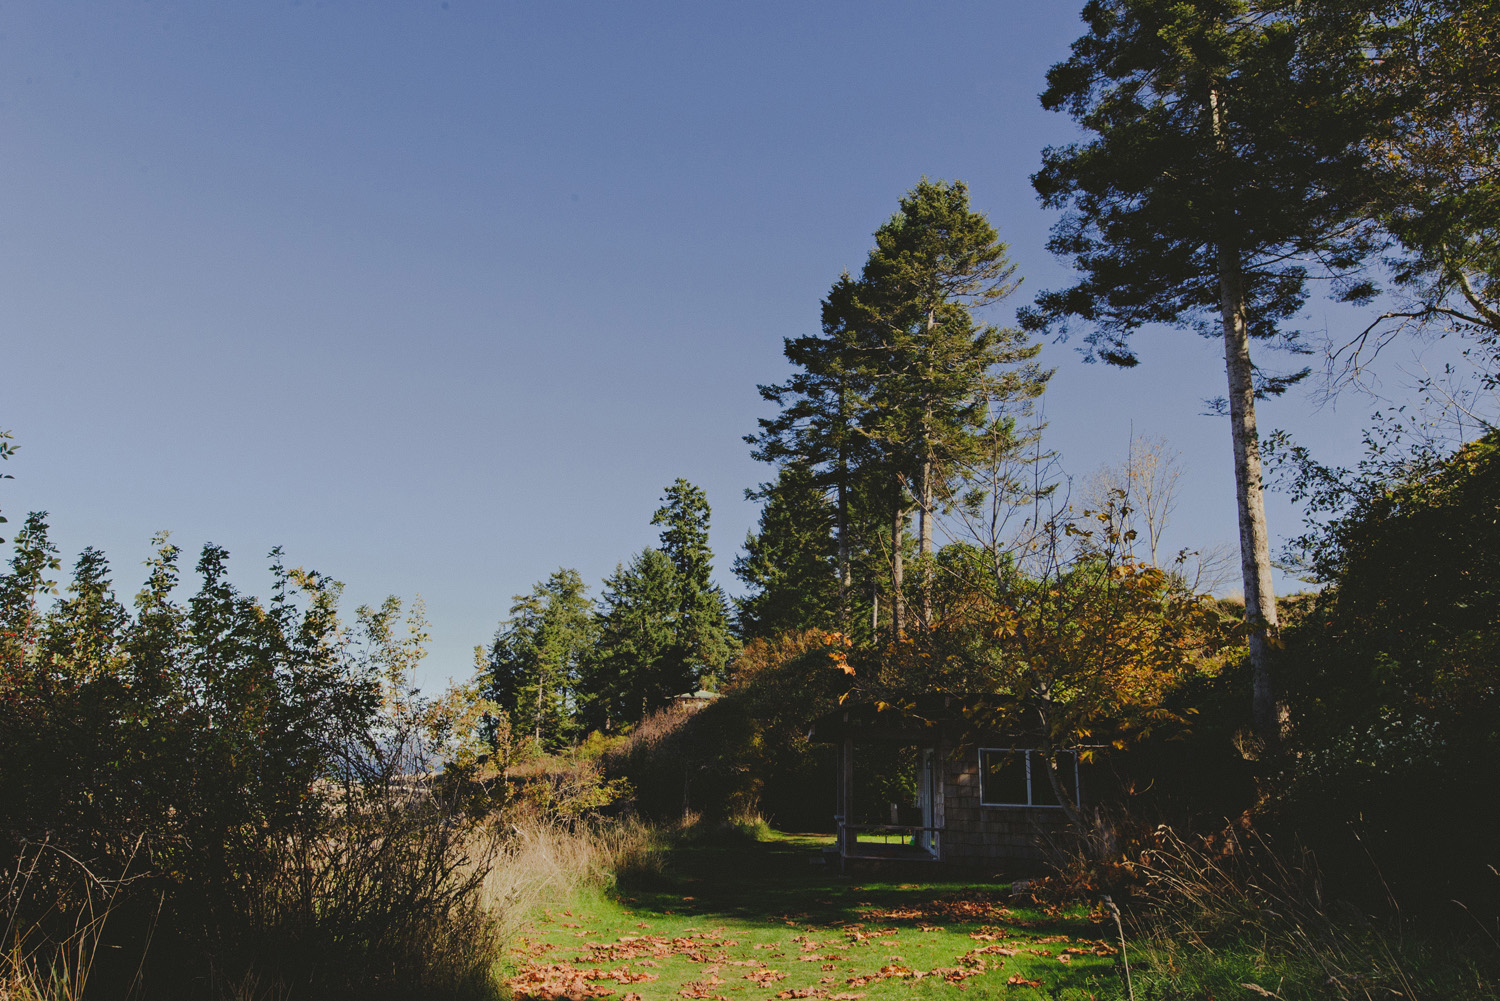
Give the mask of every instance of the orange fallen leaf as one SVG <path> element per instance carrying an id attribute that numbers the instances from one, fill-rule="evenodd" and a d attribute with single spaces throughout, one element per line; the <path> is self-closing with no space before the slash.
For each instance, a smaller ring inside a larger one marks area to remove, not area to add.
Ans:
<path id="1" fill-rule="evenodd" d="M 742 979 L 751 980 L 762 986 L 787 978 L 787 973 L 770 968 L 763 968 L 743 973 Z"/>

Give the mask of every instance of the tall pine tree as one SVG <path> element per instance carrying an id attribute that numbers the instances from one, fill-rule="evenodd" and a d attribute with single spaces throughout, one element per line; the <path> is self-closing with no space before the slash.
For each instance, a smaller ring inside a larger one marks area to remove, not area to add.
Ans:
<path id="1" fill-rule="evenodd" d="M 1050 69 L 1043 106 L 1068 113 L 1094 137 L 1047 151 L 1033 183 L 1045 206 L 1066 210 L 1049 243 L 1054 253 L 1071 258 L 1081 277 L 1075 286 L 1041 295 L 1025 323 L 1064 335 L 1080 320 L 1091 357 L 1128 368 L 1138 362 L 1128 340 L 1140 326 L 1157 323 L 1186 326 L 1224 344 L 1245 598 L 1254 676 L 1254 715 L 1260 735 L 1273 747 L 1280 732 L 1269 664 L 1277 622 L 1262 491 L 1255 401 L 1283 391 L 1306 371 L 1273 377 L 1251 363 L 1251 341 L 1299 350 L 1297 331 L 1286 326 L 1304 304 L 1311 261 L 1325 274 L 1348 275 L 1373 248 L 1362 221 L 1373 191 L 1360 148 L 1368 130 L 1358 103 L 1343 98 L 1367 63 L 1357 41 L 1312 34 L 1287 5 L 1228 0 L 1091 0 L 1082 11 L 1089 31 L 1072 44 L 1072 57 Z M 1347 288 L 1351 299 L 1368 295 L 1369 287 L 1356 281 Z"/>
<path id="2" fill-rule="evenodd" d="M 735 651 L 725 596 L 711 581 L 712 554 L 708 536 L 710 510 L 705 492 L 681 478 L 667 488 L 651 523 L 662 526 L 660 548 L 647 548 L 606 580 L 597 615 L 599 638 L 582 690 L 587 724 L 605 730 L 636 722 L 650 712 L 666 705 L 673 697 L 715 684 Z"/>
<path id="3" fill-rule="evenodd" d="M 745 436 L 757 460 L 801 467 L 809 471 L 817 488 L 833 493 L 838 585 L 838 626 L 849 633 L 852 605 L 854 553 L 871 524 L 858 516 L 878 479 L 874 474 L 881 456 L 860 424 L 866 409 L 870 383 L 867 352 L 861 351 L 863 314 L 855 302 L 856 284 L 846 272 L 833 286 L 821 307 L 822 334 L 783 339 L 785 357 L 798 368 L 785 384 L 758 386 L 763 398 L 781 408 L 775 418 L 759 420 L 760 433 Z"/>
<path id="4" fill-rule="evenodd" d="M 529 735 L 543 747 L 556 748 L 575 737 L 579 685 L 595 645 L 595 627 L 586 587 L 576 570 L 560 569 L 526 595 L 515 596 L 509 619 L 502 623 L 482 661 L 488 680 L 485 694 L 509 714 L 512 733 Z"/>
<path id="5" fill-rule="evenodd" d="M 965 461 L 973 456 L 996 403 L 1039 395 L 1049 375 L 1034 362 L 1039 349 L 1023 332 L 978 322 L 974 312 L 1002 301 L 1019 286 L 1006 246 L 986 218 L 970 208 L 966 184 L 924 180 L 901 199 L 899 211 L 875 233 L 876 244 L 864 267 L 856 298 L 869 318 L 863 326 L 873 337 L 875 384 L 871 394 L 870 427 L 901 481 L 909 486 L 917 513 L 923 623 L 931 623 L 933 528 L 940 507 L 951 501 L 951 485 L 960 477 Z M 896 492 L 892 541 L 893 555 L 906 521 L 901 492 Z M 892 612 L 901 617 L 900 592 Z"/>
<path id="6" fill-rule="evenodd" d="M 834 532 L 835 510 L 806 465 L 794 464 L 781 467 L 776 482 L 765 484 L 750 497 L 764 500 L 757 531 L 747 536 L 744 555 L 735 560 L 734 573 L 752 592 L 736 602 L 739 633 L 742 638 L 767 637 L 788 631 L 835 627 L 839 620 L 838 560 Z"/>
<path id="7" fill-rule="evenodd" d="M 678 615 L 674 642 L 667 656 L 674 662 L 671 670 L 698 685 L 714 685 L 735 650 L 729 627 L 728 605 L 724 592 L 712 583 L 712 554 L 709 544 L 710 507 L 704 490 L 679 477 L 664 493 L 662 506 L 654 513 L 651 524 L 661 526 L 660 549 L 674 567 Z"/>
<path id="8" fill-rule="evenodd" d="M 680 604 L 675 567 L 661 550 L 648 547 L 606 578 L 596 615 L 598 642 L 581 687 L 584 720 L 590 728 L 609 732 L 637 721 L 665 704 L 672 696 L 692 689 L 698 680 L 685 670 L 685 662 L 673 653 L 677 642 Z"/>
<path id="9" fill-rule="evenodd" d="M 748 437 L 759 460 L 808 465 L 819 484 L 835 491 L 841 621 L 847 632 L 857 508 L 882 507 L 886 527 L 891 626 L 896 635 L 906 630 L 904 562 L 911 511 L 917 510 L 923 622 L 931 620 L 934 521 L 953 498 L 955 484 L 978 453 L 1001 408 L 1040 394 L 1048 375 L 1034 362 L 1038 349 L 1024 333 L 979 322 L 974 311 L 997 303 L 1015 289 L 1014 269 L 992 225 L 970 207 L 966 185 L 924 179 L 901 199 L 899 210 L 880 230 L 859 280 L 843 275 L 823 303 L 822 335 L 786 340 L 786 356 L 800 369 L 785 384 L 761 387 L 762 396 L 782 408 L 777 417 L 761 421 L 761 433 Z"/>

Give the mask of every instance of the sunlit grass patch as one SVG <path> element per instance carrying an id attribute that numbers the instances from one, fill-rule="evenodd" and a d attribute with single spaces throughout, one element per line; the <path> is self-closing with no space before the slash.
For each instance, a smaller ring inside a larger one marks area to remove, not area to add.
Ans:
<path id="1" fill-rule="evenodd" d="M 1115 978 L 1116 948 L 1080 913 L 1054 915 L 1008 906 L 1002 885 L 845 879 L 809 862 L 819 846 L 815 840 L 778 838 L 767 845 L 743 841 L 733 847 L 696 844 L 674 850 L 662 876 L 651 885 L 612 893 L 585 890 L 564 907 L 542 911 L 512 944 L 508 981 L 517 999 L 614 996 L 624 1001 L 670 1001 L 677 998 L 858 999 L 957 997 L 961 991 L 977 996 L 1088 997 Z"/>

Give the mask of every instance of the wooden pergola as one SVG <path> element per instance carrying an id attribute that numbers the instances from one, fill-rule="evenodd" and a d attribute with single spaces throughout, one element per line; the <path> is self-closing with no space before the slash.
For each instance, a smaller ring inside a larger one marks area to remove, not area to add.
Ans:
<path id="1" fill-rule="evenodd" d="M 833 744 L 837 751 L 835 814 L 838 853 L 841 860 L 863 859 L 874 860 L 938 861 L 942 852 L 942 809 L 941 770 L 936 766 L 946 743 L 949 719 L 948 699 L 933 698 L 906 709 L 879 703 L 854 703 L 814 720 L 808 737 L 815 743 Z M 916 748 L 922 760 L 918 775 L 918 823 L 864 824 L 854 823 L 855 747 L 859 744 L 881 744 Z"/>

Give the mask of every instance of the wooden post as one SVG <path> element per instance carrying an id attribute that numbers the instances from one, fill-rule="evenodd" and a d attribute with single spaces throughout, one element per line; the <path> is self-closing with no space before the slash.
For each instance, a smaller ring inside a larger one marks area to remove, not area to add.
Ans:
<path id="1" fill-rule="evenodd" d="M 840 793 L 839 843 L 841 856 L 848 854 L 852 847 L 849 836 L 846 832 L 846 826 L 852 823 L 854 818 L 853 807 L 853 736 L 846 736 L 841 749 Z"/>

